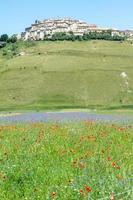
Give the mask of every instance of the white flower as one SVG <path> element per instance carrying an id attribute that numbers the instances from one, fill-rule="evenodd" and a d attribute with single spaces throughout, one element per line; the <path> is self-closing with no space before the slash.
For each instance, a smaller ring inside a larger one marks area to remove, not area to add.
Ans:
<path id="1" fill-rule="evenodd" d="M 123 78 L 128 78 L 128 75 L 124 72 L 123 72 L 119 75 Z"/>

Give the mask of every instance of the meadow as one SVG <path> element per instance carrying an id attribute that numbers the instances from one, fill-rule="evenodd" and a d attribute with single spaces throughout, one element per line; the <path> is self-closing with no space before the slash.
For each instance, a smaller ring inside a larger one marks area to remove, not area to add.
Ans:
<path id="1" fill-rule="evenodd" d="M 131 126 L 110 125 L 99 124 L 89 121 L 81 121 L 83 122 L 73 124 L 69 123 L 39 124 L 12 125 L 0 126 L 0 200 L 49 200 L 53 199 L 60 200 L 88 200 L 113 199 L 121 200 L 125 199 L 129 200 L 133 199 L 133 195 L 132 191 L 133 187 L 133 175 L 132 177 L 133 167 L 132 157 L 133 149 L 132 145 L 133 139 L 133 130 Z"/>
<path id="2" fill-rule="evenodd" d="M 133 46 L 131 42 L 95 41 L 83 41 L 67 42 L 69 41 L 55 42 L 42 41 L 34 42 L 18 42 L 15 44 L 8 44 L 5 48 L 0 50 L 0 111 L 19 110 L 44 110 L 67 109 L 79 108 L 106 109 L 133 109 L 133 99 Z M 123 80 L 119 75 L 124 71 L 128 76 L 128 90 L 125 86 Z M 25 52 L 25 55 L 21 56 L 16 55 L 21 52 Z"/>

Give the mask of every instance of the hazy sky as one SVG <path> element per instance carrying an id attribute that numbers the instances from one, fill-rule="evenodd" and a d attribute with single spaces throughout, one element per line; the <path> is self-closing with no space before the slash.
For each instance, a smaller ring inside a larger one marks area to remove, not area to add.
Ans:
<path id="1" fill-rule="evenodd" d="M 31 25 L 36 19 L 41 20 L 45 18 L 64 17 L 70 17 L 83 20 L 89 23 L 94 23 L 100 26 L 106 27 L 105 26 L 122 29 L 133 29 L 133 0 L 0 0 L 0 34 L 6 33 L 10 34 L 23 32 L 26 27 Z"/>

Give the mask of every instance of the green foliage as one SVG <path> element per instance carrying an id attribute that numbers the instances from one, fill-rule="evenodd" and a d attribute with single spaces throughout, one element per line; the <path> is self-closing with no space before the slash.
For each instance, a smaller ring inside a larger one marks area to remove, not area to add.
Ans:
<path id="1" fill-rule="evenodd" d="M 117 41 L 121 41 L 125 40 L 125 37 L 119 36 L 115 35 L 117 36 L 112 36 L 112 34 L 111 30 L 109 30 L 107 31 L 98 32 L 94 31 L 96 32 L 91 32 L 83 34 L 83 36 L 81 35 L 74 35 L 73 32 L 66 33 L 64 32 L 58 32 L 52 35 L 52 37 L 46 36 L 45 35 L 44 40 L 58 41 L 62 41 L 66 40 L 69 41 L 73 41 L 77 40 L 80 41 L 86 40 L 84 41 L 93 40 L 106 40 Z"/>
<path id="2" fill-rule="evenodd" d="M 5 49 L 4 49 L 2 54 L 3 56 L 7 56 L 8 55 L 8 51 Z"/>
<path id="3" fill-rule="evenodd" d="M 18 45 L 15 43 L 13 43 L 9 45 L 4 49 L 3 50 L 3 56 L 7 56 L 8 58 L 12 58 L 14 56 L 18 54 Z"/>
<path id="4" fill-rule="evenodd" d="M 7 34 L 4 34 L 0 36 L 0 48 L 1 48 L 5 47 L 7 43 L 16 43 L 17 41 L 17 39 L 16 35 L 12 35 L 10 38 Z M 8 53 L 7 49 L 4 49 L 3 51 L 3 55 L 8 55 Z"/>
<path id="5" fill-rule="evenodd" d="M 120 36 L 116 35 L 112 37 L 113 39 L 111 40 L 116 41 L 122 41 L 126 38 L 124 38 Z"/>
<path id="6" fill-rule="evenodd" d="M 7 42 L 8 38 L 8 35 L 6 34 L 4 34 L 0 36 L 0 41 Z"/>
<path id="7" fill-rule="evenodd" d="M 29 48 L 32 47 L 36 46 L 36 41 L 33 41 L 29 40 L 24 42 L 24 46 Z"/>
<path id="8" fill-rule="evenodd" d="M 8 38 L 7 42 L 10 43 L 16 43 L 17 41 L 17 37 L 15 35 L 11 36 L 10 38 Z"/>
<path id="9" fill-rule="evenodd" d="M 62 33 L 61 32 L 53 34 L 51 40 L 55 41 L 58 40 L 62 41 L 67 39 L 66 35 L 67 37 L 67 34 L 66 33 Z"/>
<path id="10" fill-rule="evenodd" d="M 18 45 L 17 44 L 13 44 L 8 48 L 12 51 L 16 51 L 18 49 Z"/>
<path id="11" fill-rule="evenodd" d="M 90 39 L 95 40 L 104 40 L 119 41 L 124 41 L 125 39 L 125 37 L 119 36 L 115 35 L 117 36 L 112 36 L 111 31 L 104 31 L 102 32 L 91 32 L 87 34 L 84 34 L 83 36 L 83 40 L 92 40 Z"/>

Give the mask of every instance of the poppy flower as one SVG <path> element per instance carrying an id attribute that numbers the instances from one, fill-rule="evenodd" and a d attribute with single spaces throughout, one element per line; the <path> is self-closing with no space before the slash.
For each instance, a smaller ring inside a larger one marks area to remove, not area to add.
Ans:
<path id="1" fill-rule="evenodd" d="M 116 167 L 116 163 L 114 162 L 112 162 L 112 167 L 116 168 L 114 167 Z"/>
<path id="2" fill-rule="evenodd" d="M 79 190 L 80 194 L 83 194 L 83 190 L 81 189 Z"/>
<path id="3" fill-rule="evenodd" d="M 85 189 L 87 193 L 91 192 L 91 188 L 89 186 L 85 186 Z"/>
<path id="4" fill-rule="evenodd" d="M 121 168 L 117 165 L 116 164 L 115 162 L 112 162 L 112 167 L 117 168 L 115 169 L 119 169 Z"/>

